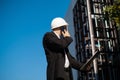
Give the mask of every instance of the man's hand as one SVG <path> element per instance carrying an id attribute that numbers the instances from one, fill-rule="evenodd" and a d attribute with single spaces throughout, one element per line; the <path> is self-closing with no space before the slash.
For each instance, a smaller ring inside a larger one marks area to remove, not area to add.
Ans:
<path id="1" fill-rule="evenodd" d="M 90 71 L 91 67 L 91 65 L 89 65 L 86 67 L 86 71 Z"/>
<path id="2" fill-rule="evenodd" d="M 89 65 L 84 67 L 83 69 L 82 67 L 82 71 L 80 67 L 80 71 L 85 72 L 86 72 L 90 71 L 92 67 L 92 63 L 90 64 Z M 84 64 L 84 63 L 83 62 L 83 64 Z"/>
<path id="3" fill-rule="evenodd" d="M 63 33 L 62 31 L 63 36 L 66 37 L 70 37 L 70 33 L 66 30 L 65 29 Z"/>

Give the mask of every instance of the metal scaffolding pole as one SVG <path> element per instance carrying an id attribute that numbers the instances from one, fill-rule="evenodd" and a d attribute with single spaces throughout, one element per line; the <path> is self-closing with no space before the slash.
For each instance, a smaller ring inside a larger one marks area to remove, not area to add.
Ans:
<path id="1" fill-rule="evenodd" d="M 92 55 L 96 54 L 95 53 L 95 48 L 94 35 L 93 27 L 92 23 L 91 12 L 90 8 L 91 10 L 90 5 L 90 0 L 86 0 L 87 2 L 87 7 L 88 17 L 89 27 L 91 40 L 92 51 Z M 95 75 L 95 79 L 98 80 L 98 73 L 97 64 L 97 60 L 95 59 L 93 60 L 93 64 Z"/>

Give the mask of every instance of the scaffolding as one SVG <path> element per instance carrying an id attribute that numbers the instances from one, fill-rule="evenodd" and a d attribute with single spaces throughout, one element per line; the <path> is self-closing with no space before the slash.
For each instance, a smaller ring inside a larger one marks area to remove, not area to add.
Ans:
<path id="1" fill-rule="evenodd" d="M 82 62 L 86 62 L 94 53 L 95 49 L 101 49 L 101 47 L 104 47 L 104 49 L 102 53 L 93 61 L 93 63 L 92 67 L 90 71 L 85 73 L 81 72 L 78 72 L 78 80 L 119 80 L 120 78 L 119 73 L 120 75 L 120 68 L 119 70 L 120 64 L 120 49 L 119 51 L 120 45 L 119 47 L 118 32 L 115 23 L 108 18 L 106 18 L 107 16 L 105 12 L 103 11 L 105 7 L 105 6 L 114 4 L 113 3 L 113 0 L 78 0 L 76 3 L 76 4 L 73 9 L 73 17 L 75 34 L 76 46 L 75 46 L 77 54 L 76 56 L 78 61 Z"/>

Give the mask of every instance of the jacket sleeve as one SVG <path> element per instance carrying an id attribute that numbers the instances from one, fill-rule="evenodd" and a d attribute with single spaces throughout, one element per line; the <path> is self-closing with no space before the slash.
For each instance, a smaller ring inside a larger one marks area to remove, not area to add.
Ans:
<path id="1" fill-rule="evenodd" d="M 80 71 L 82 70 L 80 70 L 81 66 L 85 63 L 82 63 L 78 61 L 72 56 L 70 54 L 67 48 L 68 57 L 72 68 L 76 69 Z"/>
<path id="2" fill-rule="evenodd" d="M 53 33 L 49 33 L 45 35 L 45 39 L 44 40 L 49 48 L 56 50 L 55 49 L 57 50 L 62 49 L 63 49 L 69 46 L 69 44 L 73 41 L 71 37 L 64 37 L 63 39 L 59 39 L 57 36 L 52 34 Z"/>

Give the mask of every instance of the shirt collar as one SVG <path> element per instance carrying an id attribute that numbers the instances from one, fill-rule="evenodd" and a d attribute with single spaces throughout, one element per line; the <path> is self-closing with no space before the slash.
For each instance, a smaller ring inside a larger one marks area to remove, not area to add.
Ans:
<path id="1" fill-rule="evenodd" d="M 54 31 L 53 31 L 58 38 L 60 39 L 60 36 Z"/>

